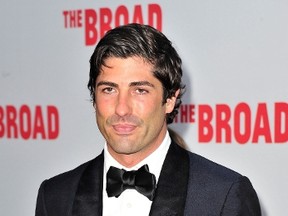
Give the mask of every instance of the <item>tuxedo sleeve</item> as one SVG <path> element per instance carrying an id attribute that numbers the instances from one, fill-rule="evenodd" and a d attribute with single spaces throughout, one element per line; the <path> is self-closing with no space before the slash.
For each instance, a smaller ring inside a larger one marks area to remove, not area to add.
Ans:
<path id="1" fill-rule="evenodd" d="M 45 216 L 49 215 L 47 213 L 45 202 L 44 194 L 45 180 L 41 185 L 39 189 L 37 198 L 36 209 L 35 216 Z"/>
<path id="2" fill-rule="evenodd" d="M 241 176 L 240 179 L 232 184 L 228 193 L 226 197 L 226 199 L 221 212 L 221 216 L 261 216 L 261 211 L 259 201 L 256 193 L 251 183 L 247 177 L 245 177 Z"/>

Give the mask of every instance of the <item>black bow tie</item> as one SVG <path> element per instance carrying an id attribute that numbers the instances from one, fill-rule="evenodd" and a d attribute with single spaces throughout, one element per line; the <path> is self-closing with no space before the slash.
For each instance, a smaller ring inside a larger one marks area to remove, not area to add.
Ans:
<path id="1" fill-rule="evenodd" d="M 111 196 L 119 197 L 122 192 L 127 189 L 135 189 L 140 193 L 146 196 L 149 200 L 153 200 L 154 195 L 156 186 L 156 179 L 154 175 L 149 172 L 149 170 L 148 165 L 144 165 L 138 170 L 127 171 L 123 169 L 119 169 L 112 166 L 109 169 L 107 173 L 107 179 L 106 192 L 107 190 L 108 197 L 113 197 Z"/>

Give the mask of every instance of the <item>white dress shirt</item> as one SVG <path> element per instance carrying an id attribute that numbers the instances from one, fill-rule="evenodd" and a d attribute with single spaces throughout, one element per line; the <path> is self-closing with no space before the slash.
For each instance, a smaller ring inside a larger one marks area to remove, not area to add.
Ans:
<path id="1" fill-rule="evenodd" d="M 106 174 L 110 166 L 112 166 L 129 171 L 130 170 L 135 170 L 139 169 L 142 165 L 148 164 L 150 172 L 154 174 L 156 178 L 156 182 L 158 182 L 159 177 L 163 163 L 170 145 L 171 141 L 168 131 L 167 131 L 164 139 L 161 145 L 150 155 L 142 161 L 133 167 L 127 168 L 117 162 L 109 153 L 107 149 L 107 142 L 104 146 L 104 161 L 103 184 L 103 216 L 148 216 L 149 214 L 152 202 L 146 197 L 138 192 L 134 189 L 126 189 L 118 198 L 114 197 L 108 197 L 106 190 Z"/>

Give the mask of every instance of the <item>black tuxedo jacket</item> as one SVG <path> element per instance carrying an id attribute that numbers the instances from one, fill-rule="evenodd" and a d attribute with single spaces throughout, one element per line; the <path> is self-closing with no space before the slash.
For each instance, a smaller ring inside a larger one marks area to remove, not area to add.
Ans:
<path id="1" fill-rule="evenodd" d="M 180 216 L 184 215 L 188 216 L 241 216 L 260 216 L 261 212 L 258 198 L 248 178 L 245 177 L 233 171 L 197 155 L 183 149 L 173 142 L 172 142 L 164 162 L 157 185 L 156 193 L 150 211 L 150 216 Z M 104 159 L 103 152 L 97 157 L 73 170 L 44 181 L 40 187 L 37 200 L 36 212 L 36 216 L 102 216 L 103 165 Z"/>

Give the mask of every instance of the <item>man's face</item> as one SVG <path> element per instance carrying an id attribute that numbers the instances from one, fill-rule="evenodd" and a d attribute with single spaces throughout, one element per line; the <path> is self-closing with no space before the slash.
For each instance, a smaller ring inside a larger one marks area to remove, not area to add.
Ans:
<path id="1" fill-rule="evenodd" d="M 170 113 L 174 109 L 175 98 L 169 99 L 163 106 L 163 91 L 161 82 L 153 76 L 152 72 L 153 66 L 142 59 L 138 57 L 122 58 L 110 57 L 105 62 L 107 66 L 102 66 L 101 71 L 96 81 L 95 92 L 95 104 L 97 123 L 100 130 L 107 142 L 109 153 L 119 162 L 128 167 L 136 164 L 150 154 L 160 145 L 164 138 L 167 128 L 165 119 L 166 113 Z"/>

